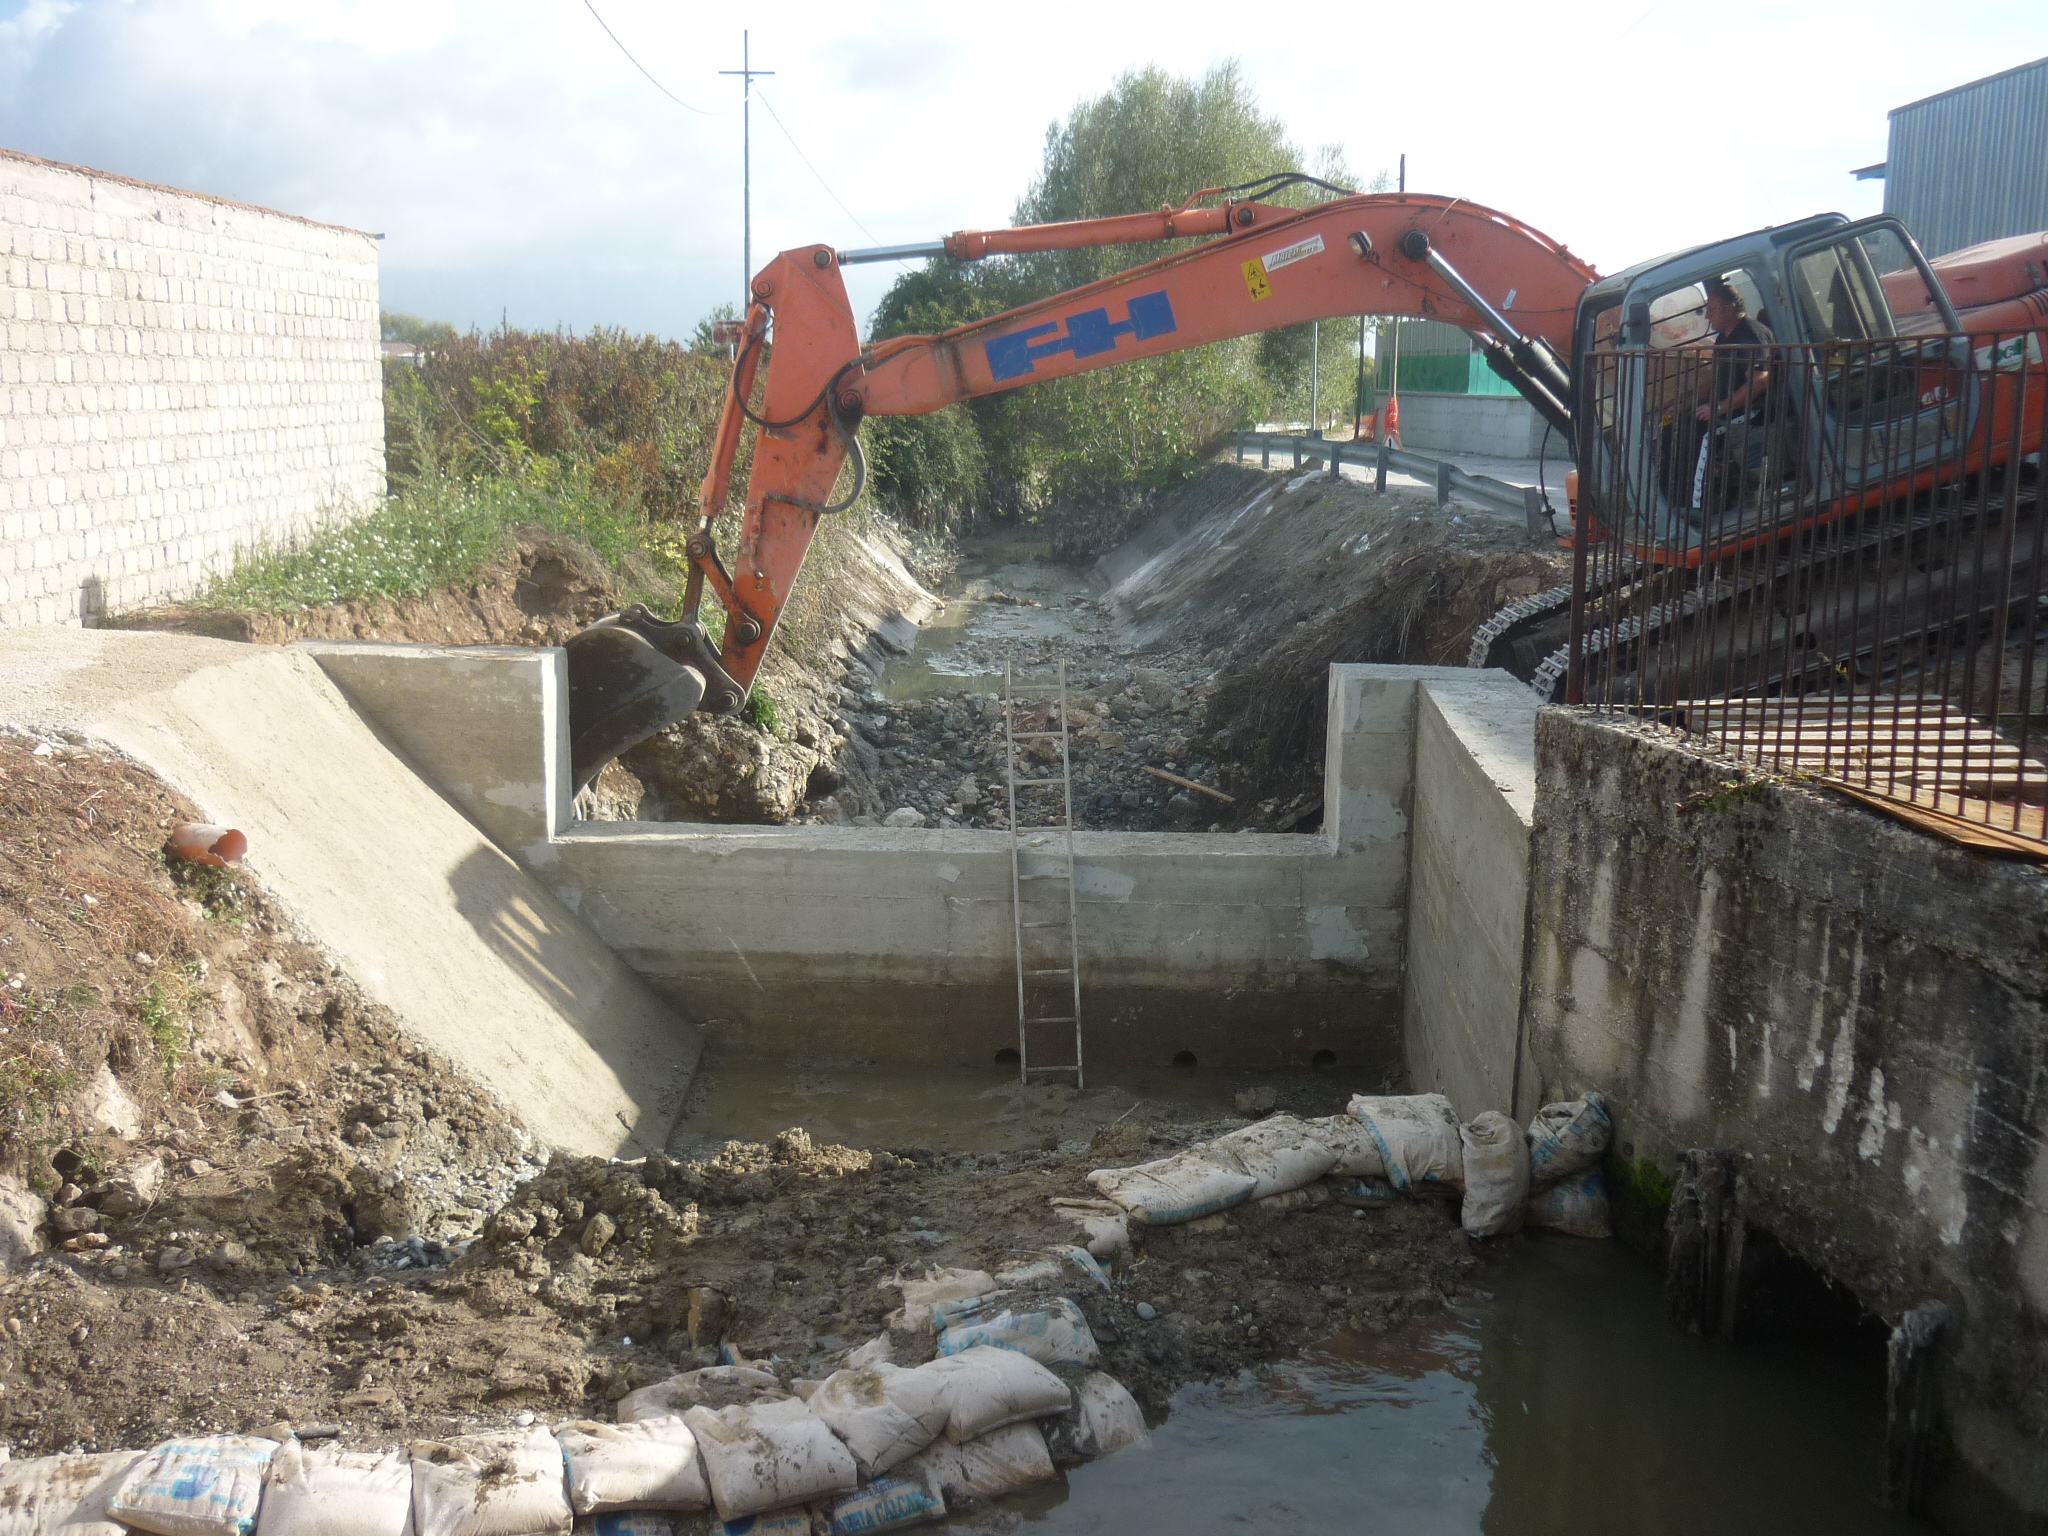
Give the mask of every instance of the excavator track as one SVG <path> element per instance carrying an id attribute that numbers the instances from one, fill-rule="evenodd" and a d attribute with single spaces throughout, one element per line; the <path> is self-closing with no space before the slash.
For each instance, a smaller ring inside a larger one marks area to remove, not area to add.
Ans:
<path id="1" fill-rule="evenodd" d="M 1582 646 L 1589 670 L 1597 671 L 1608 653 L 1619 650 L 1633 653 L 1612 674 L 1620 690 L 1645 688 L 1643 657 L 1659 647 L 1672 655 L 1685 654 L 1685 626 L 1724 615 L 1739 604 L 1760 612 L 1800 584 L 1810 591 L 1847 569 L 1858 569 L 1872 552 L 1925 542 L 1957 520 L 2005 516 L 2002 493 L 1951 494 L 1901 520 L 1876 519 L 1823 536 L 1794 559 L 1781 546 L 1776 560 L 1752 561 L 1732 575 L 1709 574 L 1678 590 L 1668 590 L 1687 576 L 1675 567 L 1646 567 L 1630 560 L 1611 577 L 1588 584 L 1587 603 L 1612 609 L 1617 587 L 1621 604 L 1636 603 L 1640 610 L 1587 631 Z M 1569 635 L 1571 588 L 1566 584 L 1503 607 L 1474 634 L 1467 665 L 1506 667 L 1547 702 L 1563 702 L 1571 654 Z M 2012 515 L 2024 523 L 2040 515 L 2038 484 L 2022 486 Z M 1772 686 L 1783 686 L 1787 679 L 1771 677 Z M 1649 582 L 1647 589 L 1625 590 Z"/>

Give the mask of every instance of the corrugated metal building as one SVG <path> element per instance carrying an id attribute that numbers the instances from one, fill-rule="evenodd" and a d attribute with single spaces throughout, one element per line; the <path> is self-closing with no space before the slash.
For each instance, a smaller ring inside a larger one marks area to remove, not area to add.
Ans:
<path id="1" fill-rule="evenodd" d="M 1493 372 L 1463 329 L 1439 321 L 1410 319 L 1384 323 L 1376 348 L 1375 386 L 1383 393 L 1393 388 L 1391 331 L 1399 325 L 1400 392 L 1421 392 L 1465 394 L 1515 394 L 1514 387 Z"/>
<path id="2" fill-rule="evenodd" d="M 1896 108 L 1890 113 L 1884 208 L 1902 219 L 1930 258 L 1990 240 L 2048 229 L 2048 57 Z"/>

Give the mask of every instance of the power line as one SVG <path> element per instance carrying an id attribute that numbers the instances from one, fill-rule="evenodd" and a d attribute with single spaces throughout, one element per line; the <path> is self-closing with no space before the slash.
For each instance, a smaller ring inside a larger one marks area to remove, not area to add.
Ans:
<path id="1" fill-rule="evenodd" d="M 592 0 L 583 0 L 586 8 L 619 50 L 650 83 L 665 96 L 678 105 L 699 115 L 714 116 L 721 114 L 697 107 L 677 96 L 659 81 L 630 51 L 597 10 Z"/>
<path id="2" fill-rule="evenodd" d="M 776 112 L 764 91 L 757 88 L 765 107 L 797 155 L 832 199 L 858 228 L 871 240 L 881 245 L 880 238 L 865 226 L 840 197 L 805 154 Z"/>

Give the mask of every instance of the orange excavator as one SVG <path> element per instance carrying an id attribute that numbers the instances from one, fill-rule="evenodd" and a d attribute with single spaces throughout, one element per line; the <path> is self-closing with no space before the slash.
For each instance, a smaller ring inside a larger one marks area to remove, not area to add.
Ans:
<path id="1" fill-rule="evenodd" d="M 1632 569 L 1692 570 L 1783 531 L 1766 516 L 1796 484 L 1801 517 L 1832 517 L 1928 472 L 1912 445 L 1969 433 L 1982 417 L 1985 452 L 1969 472 L 2038 476 L 2044 398 L 2040 331 L 2048 324 L 2048 233 L 1982 247 L 1930 264 L 1897 220 L 1828 214 L 1663 257 L 1605 278 L 1559 243 L 1512 217 L 1454 197 L 1342 193 L 1302 209 L 1264 200 L 1307 177 L 1289 174 L 1247 187 L 1209 190 L 1159 212 L 952 235 L 929 244 L 842 251 L 820 244 L 782 252 L 756 276 L 701 502 L 681 616 L 664 621 L 639 605 L 587 628 L 569 643 L 573 772 L 579 788 L 616 754 L 696 709 L 725 715 L 741 710 L 821 518 L 852 505 L 866 478 L 858 431 L 866 415 L 908 415 L 1081 372 L 1317 319 L 1362 315 L 1427 317 L 1463 327 L 1496 370 L 1574 447 L 1579 483 L 1601 488 L 1578 513 L 1590 538 L 1625 548 Z M 944 256 L 959 260 L 1193 237 L 1201 242 L 1113 276 L 948 332 L 862 343 L 841 275 L 847 264 Z M 1774 455 L 1714 443 L 1688 428 L 1694 398 L 1709 387 L 1707 297 L 1733 289 L 1785 346 L 1820 349 L 1890 338 L 1885 388 L 1817 394 L 1810 428 L 1773 434 Z M 1505 664 L 1554 695 L 1563 598 L 1553 593 L 1503 611 L 1474 642 L 1475 664 Z M 760 429 L 731 564 L 712 538 L 747 424 Z M 1890 433 L 1881 464 L 1843 459 L 1829 410 Z M 1910 360 L 1901 386 L 1897 342 L 1919 334 L 1939 343 L 1939 355 Z M 699 616 L 706 588 L 725 612 L 722 638 L 714 646 Z M 1702 497 L 1708 464 L 1730 489 Z M 1915 389 L 1934 368 L 1952 382 Z M 1957 368 L 1979 384 L 1955 388 Z"/>

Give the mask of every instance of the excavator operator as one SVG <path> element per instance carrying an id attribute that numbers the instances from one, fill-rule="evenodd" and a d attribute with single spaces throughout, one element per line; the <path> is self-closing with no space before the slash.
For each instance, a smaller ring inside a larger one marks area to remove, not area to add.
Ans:
<path id="1" fill-rule="evenodd" d="M 1753 349 L 1774 344 L 1775 336 L 1767 326 L 1749 316 L 1742 294 L 1724 277 L 1708 281 L 1704 314 L 1715 335 L 1708 399 L 1697 406 L 1696 417 L 1702 428 L 1691 498 L 1693 509 L 1722 510 L 1738 498 L 1744 472 L 1754 470 L 1748 424 L 1771 378 L 1767 360 Z"/>

